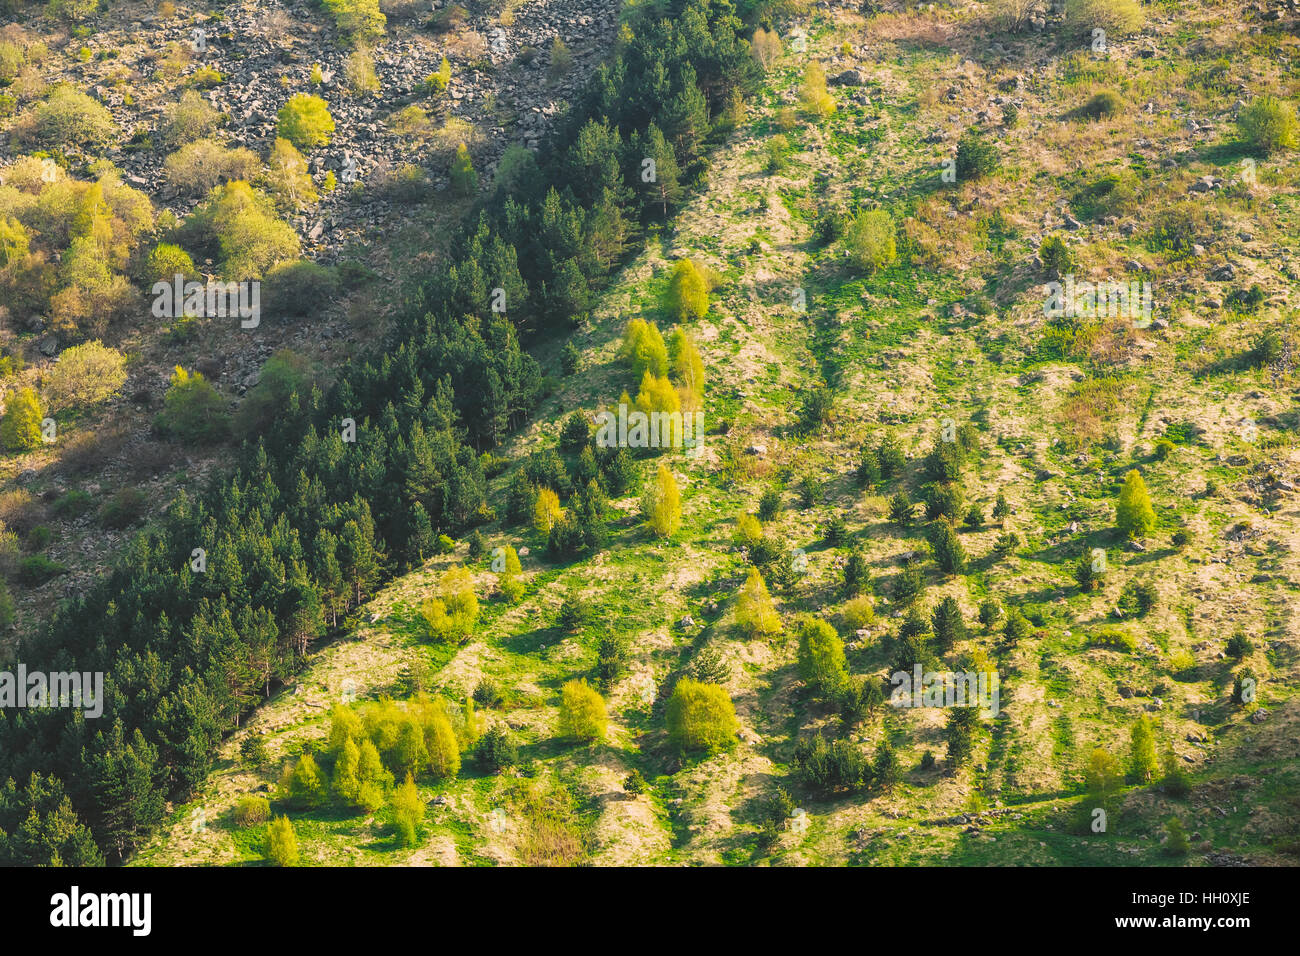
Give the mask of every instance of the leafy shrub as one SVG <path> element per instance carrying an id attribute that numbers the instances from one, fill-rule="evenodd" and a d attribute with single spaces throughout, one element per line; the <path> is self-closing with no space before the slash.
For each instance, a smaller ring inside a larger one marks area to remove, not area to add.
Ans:
<path id="1" fill-rule="evenodd" d="M 164 108 L 160 131 L 163 142 L 174 149 L 212 136 L 220 121 L 220 113 L 207 102 L 196 90 L 184 91 L 178 100 Z"/>
<path id="2" fill-rule="evenodd" d="M 172 282 L 178 273 L 186 280 L 196 275 L 193 260 L 181 247 L 171 243 L 159 243 L 147 256 L 144 267 L 144 281 L 150 287 L 159 281 Z"/>
<path id="3" fill-rule="evenodd" d="M 325 6 L 333 18 L 337 27 L 353 45 L 366 45 L 384 36 L 387 19 L 381 11 L 378 0 L 323 0 Z"/>
<path id="4" fill-rule="evenodd" d="M 270 820 L 271 816 L 269 801 L 264 797 L 256 795 L 247 795 L 238 800 L 233 811 L 233 818 L 236 825 L 242 829 L 262 824 Z"/>
<path id="5" fill-rule="evenodd" d="M 1300 145 L 1300 125 L 1297 121 L 1296 110 L 1291 104 L 1270 95 L 1264 95 L 1253 100 L 1238 116 L 1237 125 L 1242 138 L 1252 149 L 1265 155 L 1286 149 L 1293 149 Z"/>
<path id="6" fill-rule="evenodd" d="M 1145 21 L 1145 15 L 1138 0 L 1065 0 L 1066 23 L 1074 29 L 1090 32 L 1094 29 L 1102 29 L 1109 35 L 1117 37 L 1138 31 Z"/>
<path id="7" fill-rule="evenodd" d="M 1190 200 L 1172 204 L 1161 209 L 1153 217 L 1152 230 L 1147 244 L 1156 252 L 1167 251 L 1182 255 L 1193 253 L 1195 245 L 1212 235 L 1217 227 L 1218 217 L 1211 207 Z"/>
<path id="8" fill-rule="evenodd" d="M 196 89 L 210 89 L 223 83 L 225 78 L 221 72 L 207 65 L 201 66 L 188 76 L 187 81 L 190 86 Z"/>
<path id="9" fill-rule="evenodd" d="M 447 89 L 451 76 L 451 68 L 448 59 L 444 56 L 441 62 L 440 68 L 437 72 L 429 74 L 423 81 L 422 88 L 426 94 L 435 95 L 442 93 Z"/>
<path id="10" fill-rule="evenodd" d="M 299 241 L 293 229 L 276 218 L 270 201 L 244 181 L 235 181 L 215 188 L 207 201 L 188 218 L 181 230 L 183 244 L 202 255 L 220 259 L 222 275 L 233 280 L 262 277 L 273 265 L 298 257 Z"/>
<path id="11" fill-rule="evenodd" d="M 67 408 L 91 406 L 107 400 L 118 392 L 126 380 L 125 359 L 121 353 L 105 346 L 97 340 L 70 347 L 60 354 L 56 362 L 43 376 L 42 388 L 47 400 L 49 410 L 54 411 Z"/>
<path id="12" fill-rule="evenodd" d="M 94 509 L 93 499 L 87 492 L 77 489 L 68 492 L 55 501 L 51 508 L 56 517 L 66 520 L 79 517 Z"/>
<path id="13" fill-rule="evenodd" d="M 1253 283 L 1248 289 L 1233 289 L 1225 298 L 1226 304 L 1242 312 L 1251 313 L 1256 312 L 1266 299 L 1268 295 L 1259 283 Z"/>
<path id="14" fill-rule="evenodd" d="M 91 97 L 64 83 L 52 88 L 46 98 L 34 108 L 29 115 L 21 118 L 15 130 L 20 141 L 30 145 L 49 147 L 61 147 L 76 146 L 96 151 L 109 143 L 115 134 L 115 125 L 107 109 Z"/>
<path id="15" fill-rule="evenodd" d="M 0 421 L 0 442 L 6 450 L 14 452 L 25 451 L 39 446 L 42 441 L 41 425 L 42 417 L 41 407 L 35 391 L 27 386 L 10 394 L 7 400 L 3 417 Z"/>
<path id="16" fill-rule="evenodd" d="M 343 69 L 346 88 L 355 96 L 366 96 L 379 92 L 380 83 L 375 71 L 374 59 L 366 48 L 357 48 L 346 58 Z"/>
<path id="17" fill-rule="evenodd" d="M 1126 583 L 1117 601 L 1116 612 L 1120 618 L 1130 618 L 1143 616 L 1151 611 L 1155 606 L 1158 594 L 1155 584 L 1149 581 L 1141 581 L 1134 579 Z"/>
<path id="18" fill-rule="evenodd" d="M 468 638 L 478 618 L 480 608 L 474 588 L 473 576 L 464 568 L 454 567 L 445 571 L 439 582 L 438 595 L 421 603 L 419 613 L 430 638 L 445 642 L 459 642 Z"/>
<path id="19" fill-rule="evenodd" d="M 204 444 L 220 441 L 226 436 L 229 424 L 225 401 L 201 373 L 189 371 L 177 365 L 170 380 L 170 386 L 164 397 L 164 410 L 155 418 L 155 425 L 161 433 L 188 442 Z"/>
<path id="20" fill-rule="evenodd" d="M 725 689 L 719 686 L 699 683 L 688 678 L 679 680 L 668 703 L 666 712 L 669 740 L 672 746 L 683 752 L 704 751 L 711 753 L 734 746 L 739 727 L 731 700 Z"/>
<path id="21" fill-rule="evenodd" d="M 999 167 L 1000 159 L 996 147 L 976 130 L 970 128 L 959 139 L 956 152 L 956 175 L 960 181 L 978 180 L 992 174 Z"/>
<path id="22" fill-rule="evenodd" d="M 257 173 L 262 164 L 251 150 L 241 148 L 229 149 L 213 139 L 202 138 L 186 144 L 165 159 L 164 172 L 168 183 L 185 195 L 204 196 L 214 187 L 225 182 L 250 179 Z"/>
<path id="23" fill-rule="evenodd" d="M 1135 653 L 1137 645 L 1134 636 L 1126 632 L 1111 628 L 1103 628 L 1094 632 L 1089 639 L 1090 646 L 1107 648 L 1127 653 Z"/>
<path id="24" fill-rule="evenodd" d="M 881 210 L 863 210 L 853 217 L 845 231 L 844 242 L 852 262 L 867 273 L 872 274 L 893 264 L 897 258 L 895 231 L 894 223 L 888 212 Z"/>
<path id="25" fill-rule="evenodd" d="M 856 630 L 871 624 L 875 616 L 873 599 L 867 595 L 859 595 L 848 600 L 842 609 L 841 613 L 846 627 Z"/>
<path id="26" fill-rule="evenodd" d="M 54 577 L 67 573 L 67 567 L 41 554 L 36 554 L 23 559 L 19 564 L 16 575 L 18 581 L 26 585 L 34 587 L 42 585 Z"/>
<path id="27" fill-rule="evenodd" d="M 307 149 L 328 144 L 335 130 L 335 123 L 326 103 L 322 98 L 309 94 L 295 94 L 282 106 L 277 115 L 277 134 L 299 149 Z"/>
<path id="28" fill-rule="evenodd" d="M 134 487 L 127 487 L 117 490 L 102 506 L 99 513 L 99 519 L 106 528 L 121 529 L 128 527 L 141 519 L 146 511 L 147 499 L 143 491 Z"/>
<path id="29" fill-rule="evenodd" d="M 336 269 L 309 261 L 303 260 L 276 264 L 267 271 L 262 288 L 265 308 L 273 314 L 300 317 L 314 314 L 323 306 L 335 300 L 340 291 L 340 282 Z"/>
<path id="30" fill-rule="evenodd" d="M 1081 118 L 1093 120 L 1099 120 L 1114 117 L 1123 112 L 1125 104 L 1119 94 L 1111 90 L 1103 90 L 1094 95 L 1078 109 L 1077 114 Z"/>

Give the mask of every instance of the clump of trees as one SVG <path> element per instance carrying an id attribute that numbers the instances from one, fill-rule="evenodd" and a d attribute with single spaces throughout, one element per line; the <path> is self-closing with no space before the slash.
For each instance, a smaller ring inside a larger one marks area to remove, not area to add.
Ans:
<path id="1" fill-rule="evenodd" d="M 486 195 L 448 242 L 446 265 L 425 278 L 393 320 L 385 348 L 354 358 L 328 389 L 306 389 L 287 402 L 263 435 L 238 452 L 230 470 L 197 495 L 182 495 L 137 539 L 105 582 L 55 614 L 28 668 L 57 670 L 60 659 L 109 675 L 102 726 L 122 729 L 88 737 L 67 711 L 0 724 L 0 830 L 12 835 L 29 820 L 45 835 L 26 844 L 0 843 L 0 863 L 121 860 L 159 823 L 165 801 L 191 793 L 211 767 L 217 744 L 247 711 L 300 666 L 305 649 L 388 575 L 410 566 L 438 535 L 460 535 L 495 518 L 486 498 L 488 452 L 527 417 L 542 393 L 542 372 L 520 343 L 529 336 L 581 322 L 594 293 L 621 263 L 638 228 L 663 213 L 654 191 L 633 189 L 645 153 L 631 154 L 627 145 L 653 122 L 661 131 L 688 182 L 704 169 L 703 147 L 717 117 L 735 115 L 734 102 L 754 91 L 759 73 L 734 10 L 713 0 L 684 0 L 679 16 L 641 21 L 560 121 L 556 134 L 532 160 L 514 155 L 509 189 Z M 216 187 L 225 203 L 209 201 L 198 211 L 196 227 L 156 238 L 183 248 L 196 262 L 210 257 L 230 279 L 258 278 L 287 255 L 261 217 L 251 187 L 239 180 Z M 632 460 L 621 449 L 593 455 L 610 494 L 635 482 Z M 208 543 L 208 574 L 191 574 L 186 560 L 198 541 Z M 121 766 L 139 767 L 139 787 L 126 795 L 114 781 Z M 509 312 L 492 312 L 491 288 L 509 288 Z M 46 776 L 37 789 L 25 789 L 26 768 L 38 761 Z M 645 78 L 662 77 L 654 97 L 645 96 Z M 78 825 L 90 832 L 90 845 L 75 845 Z M 10 794 L 2 782 L 12 775 L 25 780 Z M 344 439 L 342 420 L 355 424 L 355 441 Z M 259 237 L 255 248 L 239 242 L 241 234 Z M 59 817 L 65 795 L 76 809 Z M 11 206 L 0 218 L 23 219 Z M 42 165 L 34 161 L 38 192 Z"/>

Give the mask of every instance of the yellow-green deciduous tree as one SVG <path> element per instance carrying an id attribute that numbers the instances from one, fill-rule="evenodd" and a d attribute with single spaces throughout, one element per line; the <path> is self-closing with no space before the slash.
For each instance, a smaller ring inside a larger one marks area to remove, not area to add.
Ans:
<path id="1" fill-rule="evenodd" d="M 460 746 L 445 707 L 441 701 L 435 701 L 427 709 L 427 715 L 424 720 L 424 727 L 430 772 L 435 781 L 453 780 L 459 772 L 461 764 Z M 472 710 L 467 718 L 472 721 Z"/>
<path id="2" fill-rule="evenodd" d="M 522 567 L 516 550 L 511 545 L 505 545 L 500 556 L 501 564 L 497 571 L 498 587 L 504 597 L 511 603 L 517 603 L 523 595 L 524 589 L 524 583 L 518 578 L 522 573 Z"/>
<path id="3" fill-rule="evenodd" d="M 540 488 L 534 503 L 533 525 L 535 529 L 545 535 L 549 535 L 551 529 L 563 513 L 557 493 L 549 488 Z"/>
<path id="4" fill-rule="evenodd" d="M 669 740 L 674 747 L 683 752 L 702 751 L 713 753 L 734 746 L 739 727 L 731 699 L 724 688 L 718 685 L 701 683 L 683 677 L 676 685 L 666 709 Z"/>
<path id="5" fill-rule="evenodd" d="M 814 60 L 809 62 L 805 69 L 800 92 L 800 104 L 809 115 L 818 119 L 823 119 L 834 113 L 836 108 L 834 100 L 827 90 L 827 82 L 824 69 L 818 61 Z"/>
<path id="6" fill-rule="evenodd" d="M 1130 538 L 1140 538 L 1154 530 L 1156 518 L 1146 486 L 1139 472 L 1133 469 L 1126 476 L 1116 507 L 1116 518 L 1118 529 Z"/>
<path id="7" fill-rule="evenodd" d="M 801 677 L 814 690 L 824 695 L 832 694 L 844 683 L 848 675 L 847 664 L 842 641 L 830 624 L 818 618 L 808 617 L 799 622 L 798 664 Z"/>
<path id="8" fill-rule="evenodd" d="M 606 706 L 603 697 L 584 680 L 570 680 L 562 686 L 559 722 L 559 734 L 565 738 L 590 742 L 603 740 L 606 732 L 607 722 Z"/>
<path id="9" fill-rule="evenodd" d="M 441 641 L 463 641 L 469 637 L 478 618 L 479 608 L 472 575 L 464 567 L 456 567 L 445 571 L 439 583 L 439 593 L 421 604 L 420 613 L 430 636 Z"/>
<path id="10" fill-rule="evenodd" d="M 39 400 L 34 390 L 28 387 L 24 387 L 9 395 L 3 418 L 0 422 L 0 441 L 6 450 L 15 452 L 29 450 L 38 446 L 42 441 L 41 428 L 42 413 Z"/>
<path id="11" fill-rule="evenodd" d="M 1149 718 L 1143 713 L 1133 725 L 1130 738 L 1130 774 L 1136 781 L 1145 783 L 1151 780 L 1159 769 L 1159 765 L 1155 749 L 1153 729 Z"/>
<path id="12" fill-rule="evenodd" d="M 845 232 L 844 241 L 851 260 L 860 268 L 870 274 L 892 265 L 897 259 L 897 252 L 894 223 L 886 210 L 865 210 L 858 213 L 850 222 Z"/>
<path id="13" fill-rule="evenodd" d="M 641 378 L 647 372 L 656 377 L 666 376 L 668 369 L 668 352 L 662 336 L 655 324 L 639 318 L 631 319 L 626 328 L 619 354 L 621 359 L 630 365 L 634 376 Z"/>
<path id="14" fill-rule="evenodd" d="M 419 825 L 423 823 L 425 815 L 425 806 L 420 796 L 412 775 L 408 773 L 404 782 L 395 789 L 390 805 L 399 842 L 404 846 L 413 846 L 416 842 Z"/>
<path id="15" fill-rule="evenodd" d="M 335 122 L 329 111 L 326 101 L 314 95 L 300 93 L 294 95 L 282 106 L 277 115 L 277 135 L 287 140 L 298 149 L 307 149 L 328 144 L 335 130 Z"/>
<path id="16" fill-rule="evenodd" d="M 680 528 L 681 516 L 680 495 L 676 481 L 671 470 L 662 463 L 658 466 L 657 474 L 647 486 L 642 503 L 642 510 L 648 526 L 656 536 L 663 538 L 671 537 Z"/>
<path id="17" fill-rule="evenodd" d="M 265 852 L 265 858 L 276 866 L 289 867 L 298 865 L 299 853 L 296 836 L 292 825 L 286 816 L 280 816 L 272 821 L 268 830 Z"/>
<path id="18" fill-rule="evenodd" d="M 674 266 L 669 285 L 668 298 L 669 310 L 674 319 L 680 322 L 701 318 L 709 311 L 709 286 L 707 277 L 699 267 L 689 257 L 677 261 Z"/>
<path id="19" fill-rule="evenodd" d="M 55 411 L 66 408 L 91 406 L 112 397 L 126 381 L 125 358 L 119 351 L 105 346 L 98 339 L 66 349 L 44 377 L 41 385 L 50 410 Z"/>
<path id="20" fill-rule="evenodd" d="M 781 622 L 761 574 L 757 568 L 751 567 L 737 599 L 736 612 L 736 619 L 738 627 L 745 636 L 750 638 L 765 637 L 777 634 L 781 631 Z"/>

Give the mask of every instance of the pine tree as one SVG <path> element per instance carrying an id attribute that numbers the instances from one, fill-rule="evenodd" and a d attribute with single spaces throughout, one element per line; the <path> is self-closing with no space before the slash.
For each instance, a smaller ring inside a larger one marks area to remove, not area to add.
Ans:
<path id="1" fill-rule="evenodd" d="M 963 545 L 952 524 L 945 520 L 939 520 L 934 526 L 931 536 L 931 544 L 936 561 L 941 569 L 948 574 L 959 575 L 964 573 L 966 559 Z"/>
<path id="2" fill-rule="evenodd" d="M 941 653 L 951 650 L 955 643 L 966 638 L 966 629 L 960 606 L 954 597 L 946 596 L 936 607 L 932 616 L 932 626 L 937 650 Z"/>
<path id="3" fill-rule="evenodd" d="M 947 761 L 949 773 L 955 773 L 959 767 L 969 759 L 973 750 L 973 735 L 979 723 L 977 708 L 971 707 L 955 707 L 950 710 L 945 734 L 948 747 Z"/>
<path id="4" fill-rule="evenodd" d="M 1130 538 L 1141 538 L 1155 529 L 1156 517 L 1145 484 L 1139 472 L 1132 470 L 1126 476 L 1116 507 L 1116 519 L 1119 530 Z"/>
<path id="5" fill-rule="evenodd" d="M 1011 511 L 1010 507 L 1003 493 L 999 491 L 992 513 L 993 518 L 998 522 L 1000 526 L 1004 526 L 1006 517 L 1010 515 Z"/>
<path id="6" fill-rule="evenodd" d="M 417 564 L 423 562 L 426 556 L 433 552 L 434 538 L 434 531 L 427 511 L 420 502 L 416 502 L 411 508 L 410 529 L 408 539 L 408 552 L 411 562 Z"/>
<path id="7" fill-rule="evenodd" d="M 865 558 L 860 551 L 855 550 L 849 554 L 844 567 L 844 582 L 843 593 L 846 598 L 853 598 L 866 592 L 871 586 L 870 571 Z"/>
<path id="8" fill-rule="evenodd" d="M 651 122 L 648 126 L 643 137 L 634 138 L 632 153 L 639 164 L 637 180 L 645 191 L 648 206 L 651 202 L 659 205 L 662 219 L 667 219 L 669 205 L 674 205 L 680 200 L 683 190 L 680 181 L 680 171 L 675 152 L 657 125 Z M 647 167 L 644 163 L 647 159 L 653 161 L 653 178 L 646 182 Z"/>

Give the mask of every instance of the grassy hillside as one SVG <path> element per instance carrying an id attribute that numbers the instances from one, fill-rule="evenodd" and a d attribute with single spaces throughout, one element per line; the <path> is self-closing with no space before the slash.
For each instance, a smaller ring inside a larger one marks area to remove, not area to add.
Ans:
<path id="1" fill-rule="evenodd" d="M 318 650 L 308 671 L 229 740 L 210 783 L 134 861 L 137 865 L 259 862 L 265 827 L 237 827 L 230 814 L 238 797 L 262 792 L 292 818 L 304 864 L 401 864 L 1166 865 L 1293 863 L 1297 822 L 1297 530 L 1292 238 L 1300 228 L 1294 149 L 1263 156 L 1243 142 L 1235 117 L 1268 91 L 1294 101 L 1300 40 L 1293 15 L 1267 19 L 1228 4 L 1171 2 L 1148 6 L 1145 28 L 1092 51 L 1082 30 L 1003 32 L 983 5 L 866 15 L 840 8 L 774 18 L 783 46 L 742 126 L 715 150 L 701 191 L 623 272 L 573 338 L 581 360 L 500 454 L 512 460 L 557 445 L 563 420 L 576 410 L 590 417 L 638 385 L 618 350 L 629 319 L 674 327 L 664 302 L 674 262 L 688 256 L 716 279 L 707 314 L 684 325 L 704 358 L 705 451 L 645 457 L 630 493 L 612 500 L 609 546 L 582 561 L 554 560 L 541 533 L 503 519 L 483 528 L 485 551 L 472 558 L 465 540 L 375 596 L 346 637 Z M 456 780 L 416 779 L 428 813 L 413 847 L 399 844 L 390 810 L 289 809 L 274 789 L 281 770 L 305 752 L 325 753 L 331 706 L 437 693 L 458 704 L 482 687 L 478 731 L 503 724 L 520 746 L 517 765 L 494 774 L 468 750 Z M 851 674 L 885 678 L 897 657 L 896 635 L 910 608 L 930 608 L 954 597 L 970 633 L 942 656 L 945 671 L 988 660 L 1001 677 L 1001 713 L 980 722 L 968 760 L 949 758 L 944 709 L 883 709 L 847 729 L 799 675 L 797 615 L 820 615 L 839 630 Z M 926 521 L 891 518 L 893 496 L 923 497 L 925 458 L 950 425 L 978 446 L 963 466 L 958 534 L 967 558 L 963 574 L 944 574 L 930 556 Z M 740 725 L 735 747 L 710 755 L 678 753 L 664 730 L 667 692 L 718 652 Z M 1083 783 L 1096 747 L 1127 763 L 1132 726 L 1143 714 L 1193 782 L 1186 797 L 1161 782 L 1125 782 L 1103 834 L 1072 825 L 1094 803 Z M 1045 319 L 1043 241 L 1055 235 L 1070 253 L 1078 279 L 1150 282 L 1155 318 Z M 806 788 L 795 771 L 795 743 L 823 731 L 872 755 L 887 740 L 901 768 L 897 784 L 834 797 Z M 754 555 L 734 541 L 738 513 L 755 512 L 766 489 L 780 492 L 781 509 L 762 529 L 782 555 L 767 576 L 784 632 L 751 640 L 736 626 L 735 602 Z M 462 644 L 431 640 L 418 612 L 449 567 L 471 568 L 482 614 Z M 561 685 L 580 676 L 603 689 L 610 720 L 603 743 L 572 744 L 557 733 Z M 896 228 L 897 259 L 872 272 L 861 267 L 825 223 L 880 208 Z M 640 517 L 640 492 L 664 461 L 681 489 L 682 525 L 668 540 L 654 537 Z M 1157 524 L 1132 541 L 1116 527 L 1116 503 L 1126 475 L 1136 469 L 1149 489 Z M 843 567 L 854 550 L 867 559 L 876 618 L 859 629 L 844 621 Z M 985 176 L 945 181 L 945 163 L 973 127 L 998 157 Z M 864 484 L 857 466 L 891 429 L 907 456 L 900 476 Z M 526 592 L 508 602 L 490 565 L 494 547 L 519 549 Z M 809 62 L 832 77 L 833 114 L 813 118 L 801 96 Z M 976 618 L 990 598 L 1029 620 L 1028 636 L 1015 641 Z M 624 674 L 599 682 L 599 644 L 613 634 L 629 641 Z M 760 830 L 778 786 L 797 806 L 765 840 Z M 1178 816 L 1192 841 L 1188 857 L 1164 852 L 1165 820 Z M 574 629 L 557 623 L 564 599 L 584 595 L 595 615 Z M 1234 701 L 1234 680 L 1247 667 L 1259 683 L 1254 701 Z M 1135 582 L 1146 586 L 1146 613 L 1116 614 Z M 1099 94 L 1115 94 L 1114 115 L 1087 118 L 1083 108 Z M 504 516 L 511 471 L 494 478 L 490 503 Z M 269 755 L 255 765 L 240 754 L 246 737 L 262 736 Z M 1104 554 L 1098 585 L 1083 589 L 1074 572 Z M 560 342 L 537 351 L 548 372 L 561 376 Z M 804 415 L 819 387 L 834 395 L 830 410 Z M 923 571 L 923 593 L 908 600 L 907 565 Z M 847 526 L 842 542 L 825 541 L 835 515 Z M 649 783 L 640 795 L 625 788 L 633 770 Z M 1001 522 L 990 516 L 1000 493 L 1011 511 Z M 985 520 L 973 528 L 962 520 L 973 503 Z"/>

